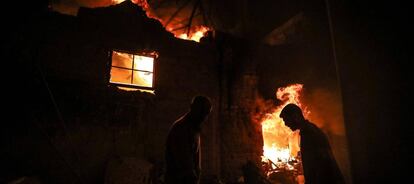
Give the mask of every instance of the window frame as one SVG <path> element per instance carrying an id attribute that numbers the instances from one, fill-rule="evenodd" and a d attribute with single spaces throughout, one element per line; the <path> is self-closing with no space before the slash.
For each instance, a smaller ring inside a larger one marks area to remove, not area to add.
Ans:
<path id="1" fill-rule="evenodd" d="M 107 75 L 108 77 L 107 82 L 108 80 L 108 85 L 113 86 L 120 87 L 124 87 L 134 89 L 148 90 L 155 91 L 155 83 L 156 67 L 155 67 L 158 55 L 157 55 L 155 51 L 151 51 L 147 52 L 143 51 L 139 52 L 134 52 L 116 49 L 113 49 L 109 51 L 108 68 Z M 140 56 L 149 57 L 153 58 L 152 70 L 152 87 L 143 86 L 137 85 L 133 83 L 134 78 L 134 72 L 150 72 L 150 71 L 134 69 L 134 57 L 136 56 Z M 122 69 L 132 71 L 131 78 L 131 82 L 127 84 L 128 83 L 124 83 L 112 82 L 111 79 L 111 74 L 112 68 Z M 113 63 L 113 52 L 118 52 L 120 53 L 133 55 L 131 63 L 131 68 L 122 67 L 118 66 L 113 66 L 112 61 Z"/>

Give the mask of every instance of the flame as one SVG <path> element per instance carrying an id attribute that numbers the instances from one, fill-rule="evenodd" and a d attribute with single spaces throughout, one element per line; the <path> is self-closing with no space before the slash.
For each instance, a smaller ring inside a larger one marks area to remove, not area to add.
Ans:
<path id="1" fill-rule="evenodd" d="M 142 71 L 148 71 L 146 72 L 135 72 L 139 75 L 134 75 L 134 79 L 133 79 L 135 84 L 139 84 L 142 86 L 151 86 L 152 88 L 153 72 L 153 66 L 154 58 L 150 57 L 140 56 L 138 55 L 134 57 L 134 69 Z"/>
<path id="2" fill-rule="evenodd" d="M 289 164 L 289 161 L 295 160 L 297 156 L 298 151 L 300 151 L 299 142 L 299 132 L 297 131 L 294 132 L 284 124 L 283 120 L 279 117 L 280 113 L 284 106 L 290 103 L 296 104 L 303 109 L 299 99 L 301 90 L 302 90 L 303 86 L 302 84 L 295 84 L 285 87 L 277 88 L 276 97 L 282 101 L 282 105 L 278 106 L 269 113 L 265 115 L 261 122 L 262 126 L 263 138 L 264 144 L 262 161 L 266 161 L 270 160 L 277 165 L 282 164 L 288 166 L 288 169 L 293 169 L 293 166 Z M 310 113 L 305 110 L 304 111 L 305 116 Z"/>
<path id="3" fill-rule="evenodd" d="M 177 38 L 199 42 L 201 38 L 205 35 L 207 31 L 212 29 L 206 26 L 194 17 L 191 19 L 191 23 L 188 23 L 190 15 L 187 10 L 181 10 L 179 16 L 174 16 L 173 20 L 170 20 L 175 11 L 179 11 L 179 9 L 173 2 L 168 8 L 162 9 L 163 8 L 154 9 L 151 7 L 151 3 L 148 3 L 148 0 L 131 0 L 131 2 L 141 7 L 145 12 L 148 18 L 154 19 L 160 22 L 165 29 L 173 34 Z M 62 1 L 51 2 L 51 9 L 58 12 L 62 13 L 76 16 L 78 12 L 79 7 L 83 6 L 84 7 L 96 8 L 97 7 L 107 7 L 111 5 L 116 5 L 121 3 L 126 0 L 111 0 L 107 1 L 99 0 L 92 1 L 88 0 L 78 0 L 74 1 L 70 0 L 62 0 Z M 187 28 L 191 25 L 190 29 Z M 182 23 L 186 21 L 186 24 Z M 169 10 L 174 10 L 172 12 Z"/>
<path id="4" fill-rule="evenodd" d="M 155 52 L 149 53 L 141 53 L 144 55 L 137 55 L 113 51 L 112 61 L 111 74 L 110 82 L 113 83 L 124 84 L 145 87 L 153 87 L 153 74 L 154 58 L 158 56 Z M 125 88 L 120 88 L 125 90 L 127 88 L 123 87 Z"/>
<path id="5" fill-rule="evenodd" d="M 147 0 L 132 0 L 132 2 L 142 7 L 142 8 L 146 13 L 147 17 L 154 19 L 160 22 L 166 30 L 174 34 L 175 37 L 177 38 L 199 42 L 202 37 L 206 35 L 207 31 L 212 30 L 209 27 L 201 25 L 197 25 L 191 26 L 191 29 L 189 30 L 181 24 L 174 25 L 172 24 L 168 24 L 167 21 L 170 17 L 166 17 L 162 18 L 158 16 L 157 15 L 156 11 L 153 10 L 148 3 Z M 182 17 L 177 17 L 173 19 L 182 19 Z M 123 0 L 112 0 L 115 1 L 125 1 Z M 177 27 L 182 27 L 178 30 Z"/>
<path id="6" fill-rule="evenodd" d="M 149 5 L 147 1 L 148 0 L 131 0 L 133 3 L 138 5 L 142 7 L 145 11 L 149 10 Z M 114 0 L 112 1 L 117 1 L 122 2 L 126 0 Z"/>
<path id="7" fill-rule="evenodd" d="M 112 4 L 118 4 L 124 2 L 126 0 L 111 0 Z"/>
<path id="8" fill-rule="evenodd" d="M 187 33 L 179 34 L 178 37 L 176 33 L 175 35 L 176 37 L 187 40 L 192 40 L 198 42 L 200 42 L 200 40 L 204 35 L 205 37 L 206 32 L 210 30 L 210 29 L 204 26 L 201 26 L 197 28 L 196 29 L 193 33 L 190 33 L 190 35 L 185 34 Z"/>

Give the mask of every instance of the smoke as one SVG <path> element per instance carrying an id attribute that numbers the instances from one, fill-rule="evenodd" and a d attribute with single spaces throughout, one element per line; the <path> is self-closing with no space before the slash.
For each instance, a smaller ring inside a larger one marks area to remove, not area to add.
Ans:
<path id="1" fill-rule="evenodd" d="M 306 104 L 310 112 L 308 119 L 319 127 L 327 134 L 332 147 L 332 150 L 335 157 L 341 170 L 345 176 L 348 181 L 351 178 L 350 167 L 348 152 L 348 145 L 346 139 L 346 133 L 343 115 L 342 106 L 342 100 L 338 89 L 332 88 L 319 88 L 305 91 L 303 98 L 303 103 Z"/>
<path id="2" fill-rule="evenodd" d="M 52 10 L 61 13 L 76 16 L 77 12 L 80 7 L 94 8 L 101 7 L 106 7 L 124 2 L 125 0 L 51 0 L 49 4 Z M 141 6 L 145 9 L 149 7 L 146 6 L 146 0 L 130 0 L 134 3 Z"/>
<path id="3" fill-rule="evenodd" d="M 306 109 L 310 112 L 307 118 L 327 133 L 337 135 L 344 136 L 345 134 L 344 122 L 342 108 L 342 102 L 340 97 L 339 92 L 333 89 L 323 88 L 308 90 L 304 92 L 302 101 L 308 109 Z"/>
<path id="4" fill-rule="evenodd" d="M 146 13 L 147 17 L 155 19 L 161 23 L 167 31 L 171 32 L 177 37 L 183 39 L 189 39 L 197 41 L 205 35 L 203 34 L 212 28 L 207 26 L 207 20 L 203 11 L 201 11 L 201 5 L 191 1 L 169 1 L 153 0 L 148 2 L 147 0 L 54 0 L 49 4 L 52 10 L 60 13 L 69 15 L 76 16 L 80 7 L 94 8 L 101 7 L 106 7 L 124 2 L 125 1 L 130 1 L 135 4 L 142 7 L 142 8 Z"/>
<path id="5" fill-rule="evenodd" d="M 97 7 L 104 7 L 116 4 L 120 2 L 121 1 L 111 0 L 97 0 L 99 1 L 93 0 L 51 0 L 49 4 L 52 10 L 60 13 L 69 15 L 76 16 L 80 7 L 96 8 Z"/>
<path id="6" fill-rule="evenodd" d="M 255 112 L 252 113 L 252 121 L 260 124 L 262 119 L 266 116 L 266 114 L 272 113 L 273 110 L 277 107 L 273 100 L 266 100 L 259 96 L 258 96 L 255 101 Z"/>

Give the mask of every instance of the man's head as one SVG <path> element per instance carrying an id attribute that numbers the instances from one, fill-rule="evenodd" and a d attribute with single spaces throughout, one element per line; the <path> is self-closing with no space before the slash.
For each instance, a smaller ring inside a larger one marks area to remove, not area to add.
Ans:
<path id="1" fill-rule="evenodd" d="M 201 123 L 207 116 L 211 111 L 212 110 L 212 106 L 211 102 L 208 97 L 202 96 L 195 96 L 192 101 L 191 105 L 190 112 L 193 118 L 194 118 Z"/>
<path id="2" fill-rule="evenodd" d="M 287 105 L 282 109 L 282 110 L 280 114 L 280 118 L 282 118 L 285 123 L 286 127 L 287 126 L 294 131 L 300 128 L 305 119 L 304 118 L 302 111 L 300 107 L 292 103 Z"/>

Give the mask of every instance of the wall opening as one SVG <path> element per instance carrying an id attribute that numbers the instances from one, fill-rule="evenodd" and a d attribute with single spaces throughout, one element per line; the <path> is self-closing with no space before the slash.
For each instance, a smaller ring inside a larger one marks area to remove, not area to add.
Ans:
<path id="1" fill-rule="evenodd" d="M 157 55 L 155 52 L 145 53 L 130 53 L 119 51 L 111 51 L 110 57 L 111 55 L 110 74 L 109 83 L 121 89 L 126 90 L 137 90 L 149 92 L 154 93 L 154 84 L 155 70 L 154 66 L 156 61 Z"/>

